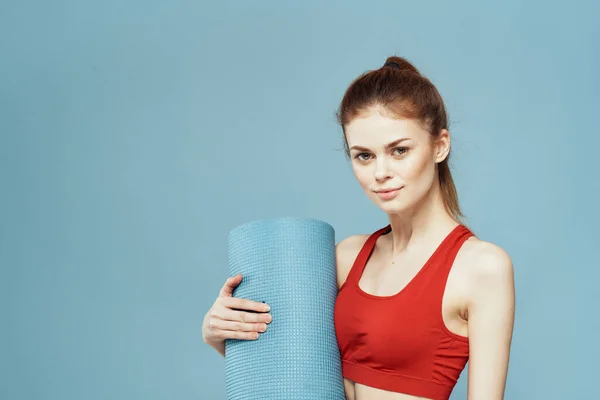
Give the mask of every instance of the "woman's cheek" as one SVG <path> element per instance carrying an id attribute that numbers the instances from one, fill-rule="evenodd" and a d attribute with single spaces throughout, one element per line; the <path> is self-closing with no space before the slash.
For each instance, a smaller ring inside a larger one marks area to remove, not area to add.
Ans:
<path id="1" fill-rule="evenodd" d="M 368 168 L 363 167 L 359 166 L 353 166 L 354 175 L 362 187 L 367 191 L 370 186 L 369 175 Z"/>

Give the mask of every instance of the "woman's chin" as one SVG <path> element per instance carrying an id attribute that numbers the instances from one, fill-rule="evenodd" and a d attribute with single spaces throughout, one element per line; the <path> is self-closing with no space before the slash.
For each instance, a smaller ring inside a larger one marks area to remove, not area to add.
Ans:
<path id="1" fill-rule="evenodd" d="M 375 202 L 381 209 L 387 212 L 398 212 L 403 210 L 404 208 L 402 203 L 401 202 L 394 199 L 392 200 L 383 201 L 379 199 L 376 199 Z"/>

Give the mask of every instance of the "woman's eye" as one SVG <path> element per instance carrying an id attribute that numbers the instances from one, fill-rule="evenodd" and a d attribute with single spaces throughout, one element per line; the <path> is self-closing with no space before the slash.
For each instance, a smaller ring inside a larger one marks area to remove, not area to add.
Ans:
<path id="1" fill-rule="evenodd" d="M 353 157 L 356 159 L 363 162 L 367 161 L 371 154 L 367 153 L 358 153 Z M 408 147 L 398 147 L 393 149 L 393 152 L 395 152 L 399 155 L 403 155 L 408 151 Z"/>

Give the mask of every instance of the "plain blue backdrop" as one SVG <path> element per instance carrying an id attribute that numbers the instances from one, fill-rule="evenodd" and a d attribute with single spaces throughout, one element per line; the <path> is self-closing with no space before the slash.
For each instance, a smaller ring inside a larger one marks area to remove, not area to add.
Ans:
<path id="1" fill-rule="evenodd" d="M 597 116 L 600 105 L 599 5 L 592 1 L 559 2 L 537 1 L 301 1 L 20 1 L 3 1 L 0 5 L 0 394 L 1 400 L 225 399 L 224 358 L 201 341 L 201 322 L 228 275 L 226 233 L 237 225 L 254 219 L 284 216 L 312 217 L 330 222 L 336 230 L 336 242 L 351 234 L 368 233 L 387 225 L 387 216 L 365 197 L 342 153 L 342 134 L 333 116 L 346 88 L 359 73 L 380 67 L 389 55 L 405 56 L 438 86 L 449 110 L 453 145 L 451 163 L 467 223 L 479 237 L 502 246 L 513 258 L 517 292 L 516 318 L 506 399 L 551 399 L 600 398 L 597 383 L 599 344 L 598 258 L 599 193 Z M 466 370 L 451 399 L 466 399 Z"/>

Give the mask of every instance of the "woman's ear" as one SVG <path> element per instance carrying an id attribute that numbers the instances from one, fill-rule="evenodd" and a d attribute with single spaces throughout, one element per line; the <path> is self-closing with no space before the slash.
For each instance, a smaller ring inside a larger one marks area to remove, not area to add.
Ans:
<path id="1" fill-rule="evenodd" d="M 434 158 L 436 163 L 440 163 L 446 159 L 450 151 L 450 132 L 446 129 L 441 129 L 439 136 L 435 139 L 433 144 L 434 148 Z"/>

